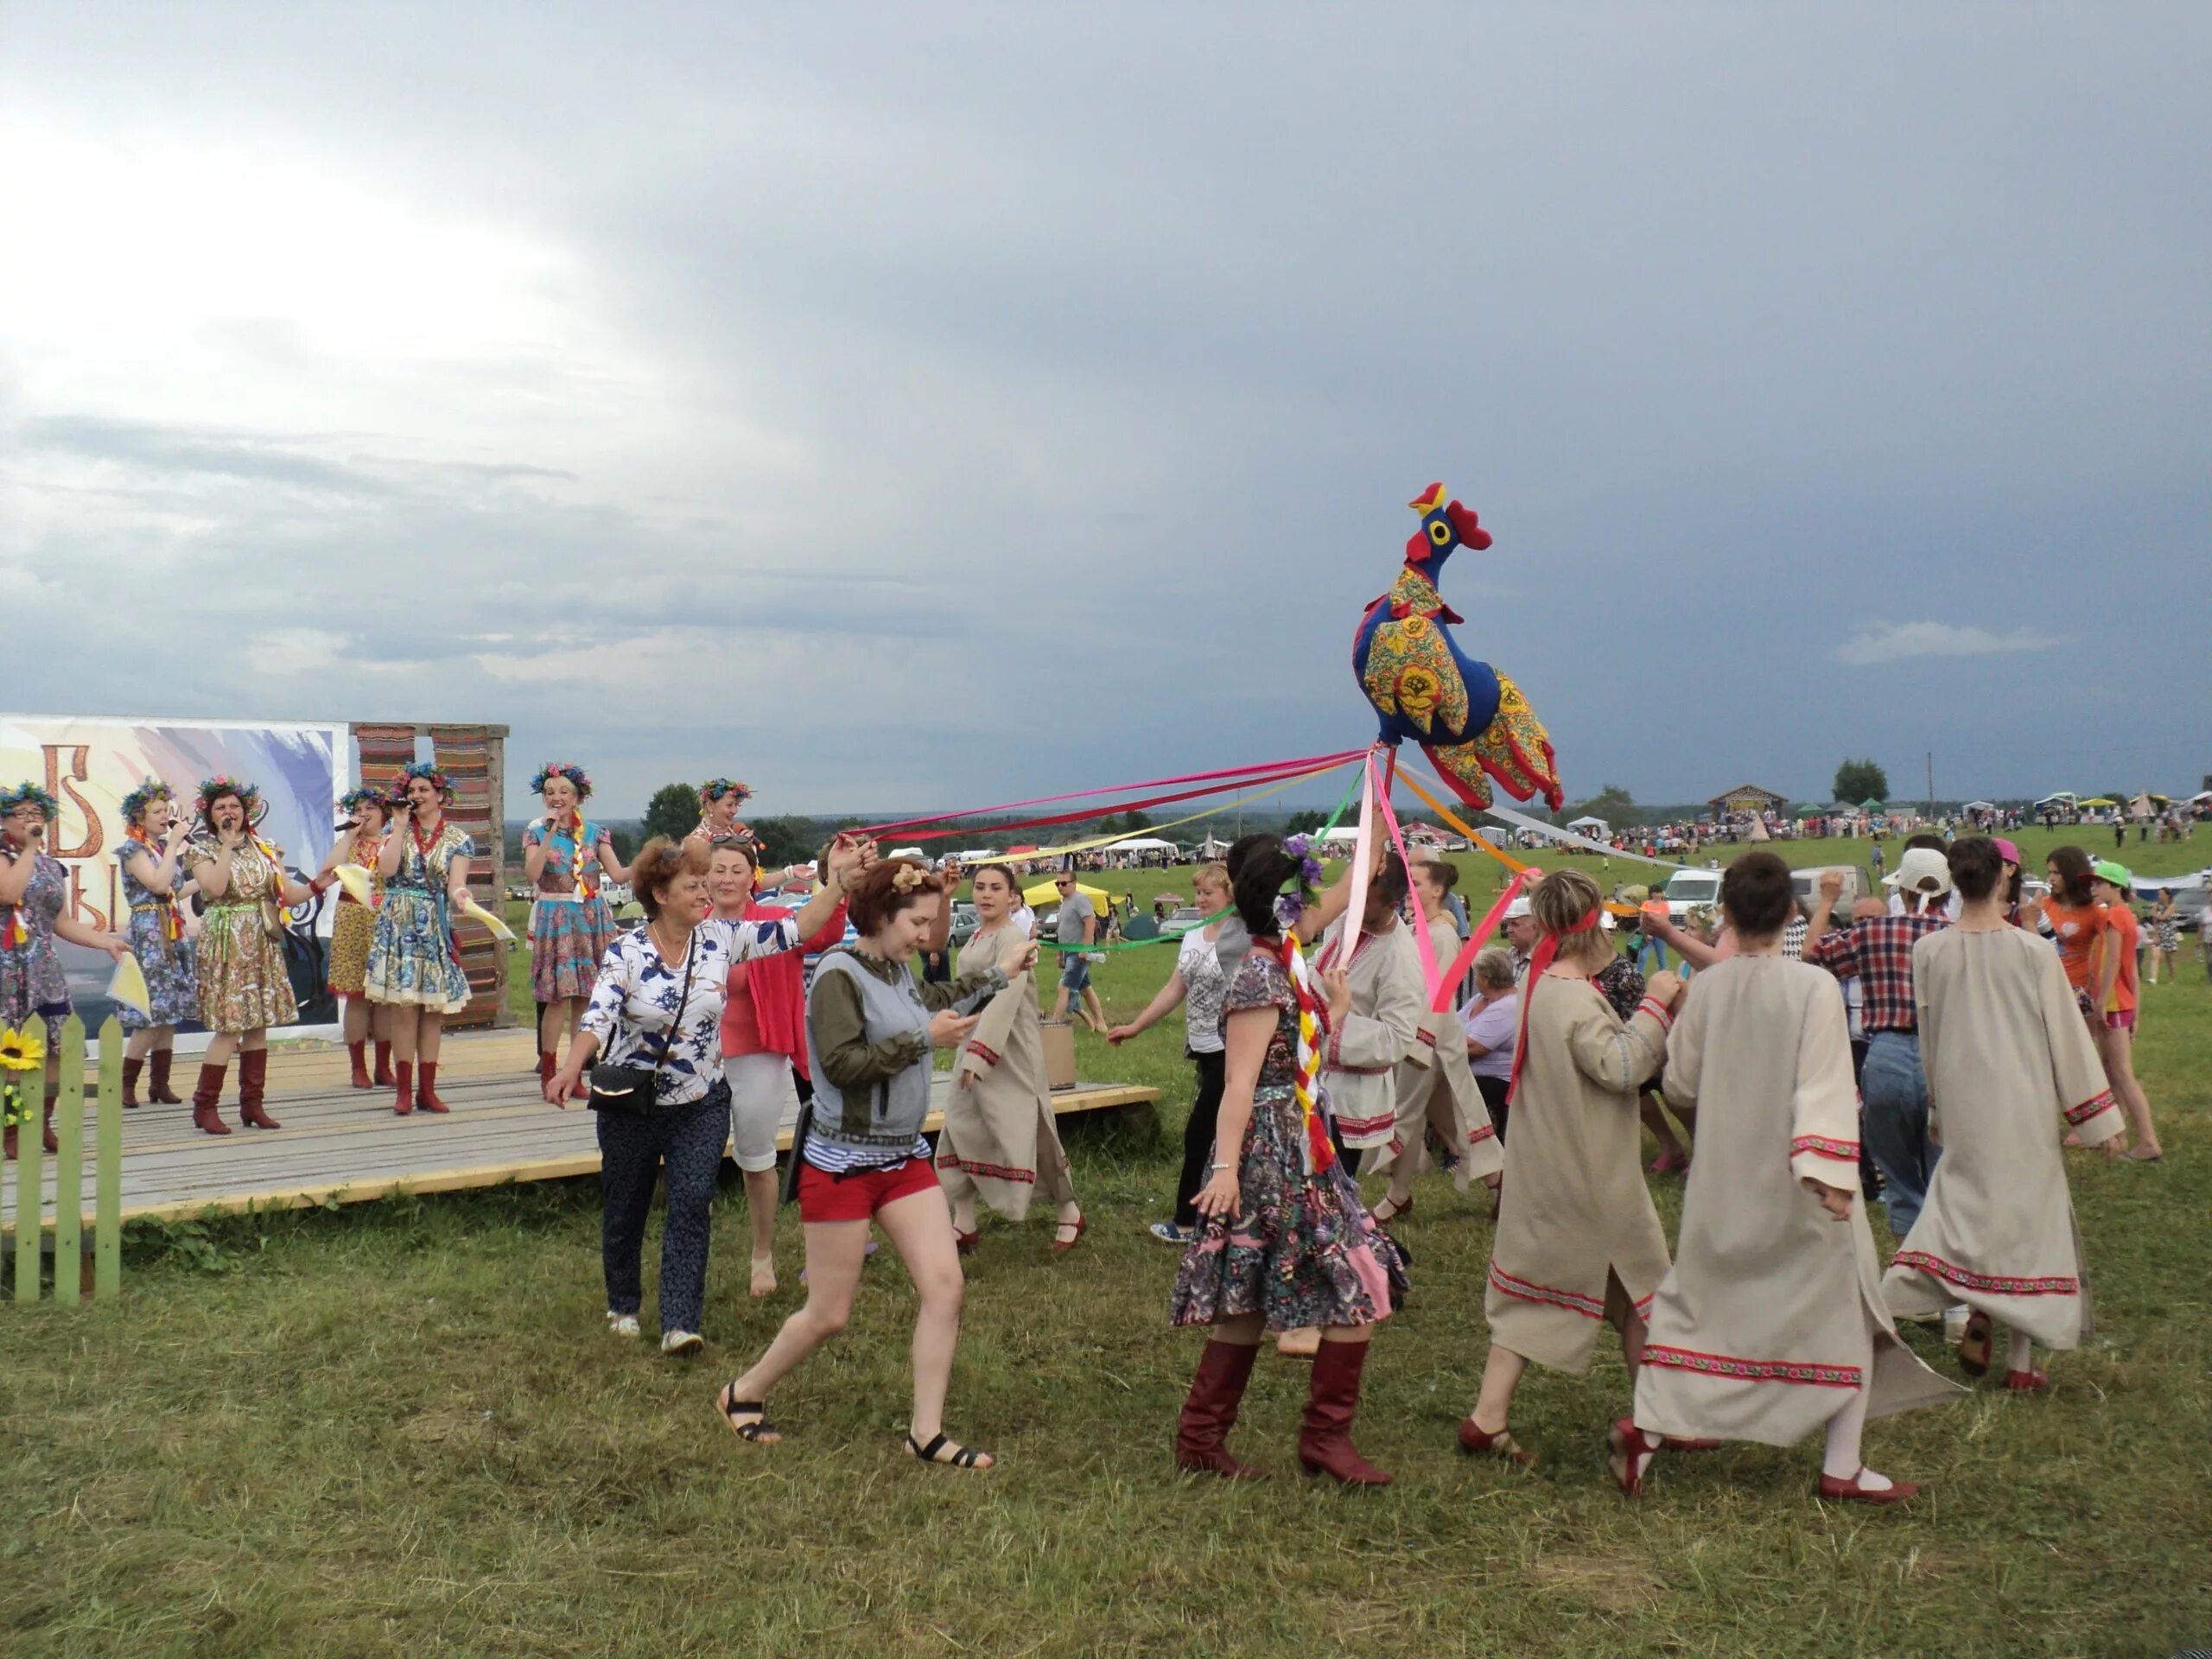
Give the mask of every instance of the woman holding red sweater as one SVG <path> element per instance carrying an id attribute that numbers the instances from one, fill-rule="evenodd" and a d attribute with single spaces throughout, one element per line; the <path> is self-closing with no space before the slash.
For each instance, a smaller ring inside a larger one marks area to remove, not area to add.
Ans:
<path id="1" fill-rule="evenodd" d="M 731 1093 L 733 1145 L 746 1190 L 752 1233 L 750 1291 L 753 1297 L 766 1297 L 778 1288 L 772 1255 L 777 1195 L 777 1137 L 781 1123 L 788 1077 L 808 1077 L 802 955 L 823 950 L 843 939 L 847 906 L 841 901 L 823 929 L 795 950 L 732 964 L 721 1027 L 722 1065 Z M 793 912 L 756 901 L 757 849 L 743 836 L 715 836 L 709 840 L 709 893 L 717 918 L 728 921 L 778 921 Z"/>

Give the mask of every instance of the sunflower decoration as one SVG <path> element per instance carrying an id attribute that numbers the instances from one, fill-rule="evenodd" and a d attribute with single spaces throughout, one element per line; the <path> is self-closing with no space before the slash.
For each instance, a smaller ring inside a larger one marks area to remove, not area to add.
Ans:
<path id="1" fill-rule="evenodd" d="M 46 1054 L 42 1033 L 35 1023 L 20 1028 L 0 1027 L 0 1121 L 11 1128 L 31 1121 L 31 1107 L 26 1103 L 20 1079 L 23 1073 L 42 1071 Z M 42 1088 L 35 1092 L 42 1097 Z"/>

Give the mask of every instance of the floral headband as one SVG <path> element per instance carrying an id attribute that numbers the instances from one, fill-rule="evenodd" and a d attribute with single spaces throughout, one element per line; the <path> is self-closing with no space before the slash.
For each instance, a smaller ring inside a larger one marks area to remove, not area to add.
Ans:
<path id="1" fill-rule="evenodd" d="M 556 778 L 566 778 L 575 789 L 580 801 L 589 797 L 593 790 L 591 780 L 582 766 L 570 763 L 556 761 L 544 764 L 531 779 L 530 784 L 531 792 L 542 794 L 548 782 Z"/>
<path id="2" fill-rule="evenodd" d="M 367 805 L 374 805 L 382 810 L 388 810 L 390 800 L 389 793 L 364 785 L 351 791 L 340 798 L 339 806 L 340 811 L 351 814 Z"/>
<path id="3" fill-rule="evenodd" d="M 126 824 L 135 823 L 154 800 L 159 799 L 174 801 L 174 792 L 165 783 L 149 778 L 124 796 L 120 803 L 120 810 Z"/>
<path id="4" fill-rule="evenodd" d="M 208 817 L 216 801 L 226 795 L 237 798 L 249 820 L 252 818 L 259 799 L 257 789 L 251 784 L 224 773 L 206 779 L 200 785 L 195 804 L 196 808 L 201 817 Z"/>
<path id="5" fill-rule="evenodd" d="M 732 795 L 735 797 L 740 804 L 752 798 L 755 791 L 747 784 L 726 778 L 715 778 L 709 780 L 701 785 L 698 793 L 700 802 L 702 807 Z"/>
<path id="6" fill-rule="evenodd" d="M 419 762 L 411 764 L 402 769 L 396 781 L 395 795 L 404 797 L 410 782 L 418 778 L 429 781 L 440 793 L 442 800 L 450 804 L 454 792 L 449 779 L 434 762 Z"/>
<path id="7" fill-rule="evenodd" d="M 1298 861 L 1299 870 L 1295 877 L 1296 891 L 1284 890 L 1274 901 L 1274 915 L 1286 935 L 1294 930 L 1307 905 L 1312 890 L 1324 879 L 1325 872 L 1321 862 L 1313 853 L 1311 837 L 1302 834 L 1288 837 L 1281 843 L 1284 853 Z"/>
<path id="8" fill-rule="evenodd" d="M 34 804 L 39 806 L 47 818 L 52 821 L 59 813 L 59 803 L 52 794 L 34 782 L 26 781 L 0 793 L 0 816 L 9 813 L 22 806 Z"/>

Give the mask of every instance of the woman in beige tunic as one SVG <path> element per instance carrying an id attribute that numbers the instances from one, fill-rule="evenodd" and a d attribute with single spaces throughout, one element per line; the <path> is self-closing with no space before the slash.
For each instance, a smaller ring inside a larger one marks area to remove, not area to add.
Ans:
<path id="1" fill-rule="evenodd" d="M 1860 1443 L 1864 1422 L 1957 1393 L 1902 1346 L 1882 1300 L 1879 1263 L 1859 1194 L 1857 1101 L 1844 1004 L 1830 976 L 1781 954 L 1793 896 L 1789 868 L 1775 855 L 1756 851 L 1730 867 L 1720 892 L 1736 953 L 1699 974 L 1668 1041 L 1666 1099 L 1698 1110 L 1699 1155 L 1689 1171 L 1676 1257 L 1655 1300 L 1637 1379 L 1633 1419 L 1615 1425 L 1610 1445 L 1614 1477 L 1634 1497 L 1652 1455 L 1665 1444 L 1730 1439 L 1788 1446 L 1826 1428 L 1821 1496 L 1881 1503 L 1909 1499 L 1918 1489 L 1862 1467 Z"/>
<path id="2" fill-rule="evenodd" d="M 970 1252 L 978 1242 L 977 1198 L 1009 1220 L 1024 1219 L 1033 1195 L 1040 1191 L 1059 1213 L 1052 1249 L 1060 1253 L 1074 1247 L 1085 1228 L 1051 1105 L 1045 1067 L 1039 1007 L 1028 974 L 1014 966 L 1032 948 L 1025 930 L 1013 925 L 1019 892 L 1007 866 L 988 864 L 976 870 L 971 890 L 981 926 L 959 955 L 963 975 L 996 966 L 1014 976 L 993 998 L 961 1052 L 936 1154 L 936 1169 L 950 1201 L 959 1249 Z"/>
<path id="3" fill-rule="evenodd" d="M 1893 1260 L 1883 1286 L 1890 1312 L 1901 1318 L 1929 1317 L 1962 1300 L 1972 1311 L 1958 1351 L 1962 1369 L 1978 1376 L 1990 1365 L 1993 1323 L 2008 1327 L 2007 1389 L 2042 1390 L 2049 1380 L 2032 1366 L 2031 1343 L 2069 1350 L 2094 1332 L 2087 1278 L 2062 1159 L 2061 1135 L 2069 1128 L 2084 1144 L 2117 1152 L 2124 1125 L 2055 950 L 2037 936 L 2009 925 L 2003 913 L 1995 844 L 1979 836 L 1955 842 L 1948 857 L 1964 907 L 1956 923 L 1915 944 L 1912 970 L 1923 1062 L 1942 1146 L 1924 1207 Z"/>
<path id="4" fill-rule="evenodd" d="M 1465 1035 L 1452 995 L 1457 986 L 1440 988 L 1446 1009 L 1440 1013 L 1425 1006 L 1414 1045 L 1394 1074 L 1393 1089 L 1396 1119 L 1391 1140 L 1375 1161 L 1373 1169 L 1390 1173 L 1387 1195 L 1372 1212 L 1378 1224 L 1386 1224 L 1413 1209 L 1413 1182 L 1426 1157 L 1427 1130 L 1457 1157 L 1451 1171 L 1458 1191 L 1464 1195 L 1478 1176 L 1495 1195 L 1503 1168 L 1503 1150 L 1470 1070 Z M 1446 887 L 1434 873 L 1444 866 L 1424 860 L 1414 866 L 1414 883 L 1440 970 L 1448 971 L 1463 944 L 1445 901 Z"/>
<path id="5" fill-rule="evenodd" d="M 1384 858 L 1370 880 L 1359 939 L 1347 963 L 1344 959 L 1342 920 L 1328 928 L 1313 961 L 1317 975 L 1347 968 L 1353 998 L 1351 1014 L 1330 1036 L 1322 1055 L 1322 1084 L 1329 1096 L 1342 1146 L 1350 1152 L 1387 1147 L 1397 1122 L 1392 1076 L 1414 1045 L 1426 1009 L 1426 991 L 1416 946 L 1399 917 L 1408 894 L 1408 876 L 1402 861 L 1393 853 Z"/>
<path id="6" fill-rule="evenodd" d="M 1507 1430 L 1511 1399 L 1529 1361 L 1577 1376 L 1586 1370 L 1601 1322 L 1616 1326 L 1633 1378 L 1643 1344 L 1646 1312 L 1670 1264 L 1665 1236 L 1642 1176 L 1637 1088 L 1659 1068 L 1681 982 L 1669 972 L 1653 975 L 1636 1014 L 1624 1022 L 1588 979 L 1614 956 L 1610 938 L 1599 927 L 1599 893 L 1589 877 L 1572 869 L 1547 874 L 1532 899 L 1532 914 L 1544 933 L 1524 989 L 1501 1209 L 1485 1299 L 1491 1343 L 1477 1404 L 1459 1430 L 1464 1450 L 1530 1463 Z"/>

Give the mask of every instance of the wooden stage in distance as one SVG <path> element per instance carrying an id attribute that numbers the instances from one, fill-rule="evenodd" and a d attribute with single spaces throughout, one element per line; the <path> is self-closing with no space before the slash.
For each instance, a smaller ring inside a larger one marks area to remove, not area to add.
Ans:
<path id="1" fill-rule="evenodd" d="M 400 1192 L 424 1193 L 595 1173 L 600 1162 L 592 1111 L 580 1103 L 563 1111 L 545 1103 L 537 1094 L 533 1033 L 512 1030 L 449 1035 L 444 1042 L 436 1086 L 450 1113 L 394 1115 L 389 1090 L 358 1091 L 347 1086 L 348 1059 L 342 1047 L 276 1051 L 270 1057 L 266 1106 L 284 1128 L 270 1133 L 238 1127 L 234 1063 L 227 1081 L 222 1116 L 233 1132 L 216 1138 L 192 1128 L 189 1105 L 148 1105 L 123 1113 L 122 1217 L 126 1220 L 368 1201 Z M 1080 1084 L 1052 1095 L 1056 1116 L 1153 1103 L 1155 1088 Z M 0 1181 L 0 1230 L 12 1231 L 16 1180 L 12 1165 Z M 197 1058 L 180 1055 L 173 1081 L 177 1092 L 188 1095 L 198 1070 Z M 89 1239 L 92 1201 L 92 1112 L 87 1110 L 84 1199 Z M 779 1147 L 787 1150 L 798 1106 L 795 1091 L 788 1097 Z M 42 1193 L 50 1213 L 54 1191 L 53 1160 L 47 1159 Z M 950 1085 L 949 1072 L 938 1074 L 938 1100 Z M 925 1128 L 935 1131 L 942 1116 L 934 1110 Z"/>

